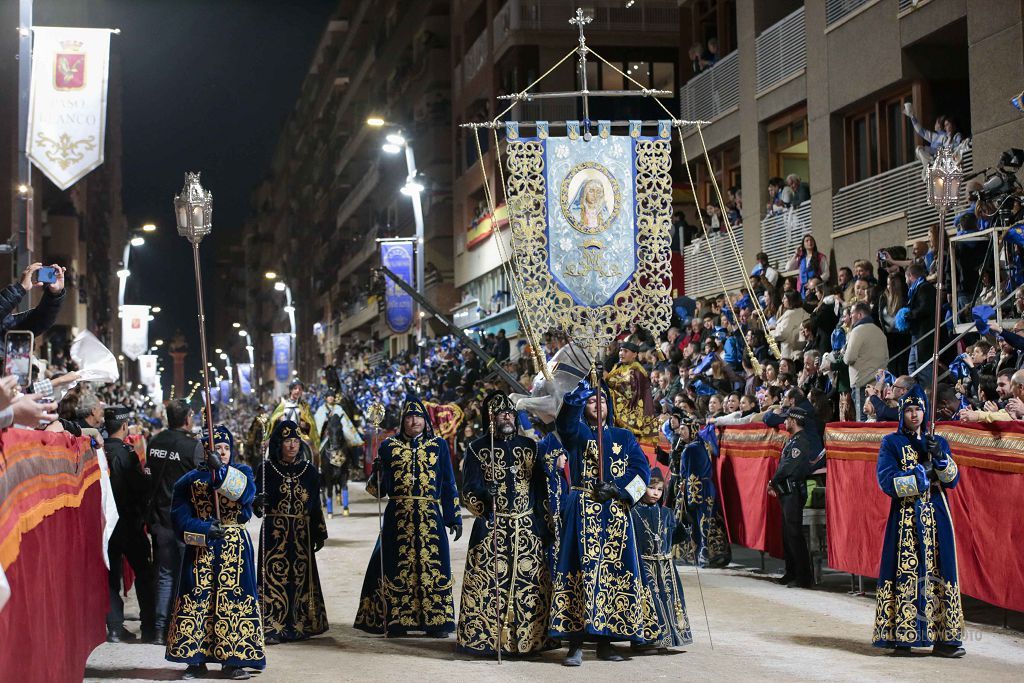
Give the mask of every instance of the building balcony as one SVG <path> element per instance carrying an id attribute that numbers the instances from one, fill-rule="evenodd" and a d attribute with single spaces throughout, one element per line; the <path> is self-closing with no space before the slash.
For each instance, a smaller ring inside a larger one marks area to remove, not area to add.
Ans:
<path id="1" fill-rule="evenodd" d="M 690 297 L 711 296 L 722 293 L 724 288 L 731 291 L 741 286 L 743 282 L 743 263 L 736 256 L 728 236 L 725 232 L 710 235 L 708 240 L 701 238 L 696 240 L 684 250 L 685 289 L 684 293 Z M 741 254 L 743 245 L 743 226 L 732 229 L 732 234 Z"/>
<path id="2" fill-rule="evenodd" d="M 833 198 L 833 236 L 837 237 L 885 222 L 905 218 L 907 227 L 907 241 L 927 240 L 930 227 L 936 223 L 936 210 L 927 204 L 927 187 L 922 177 L 922 166 L 917 160 L 839 189 Z M 968 150 L 963 156 L 961 164 L 964 176 L 970 176 L 973 171 L 972 151 Z"/>
<path id="3" fill-rule="evenodd" d="M 758 96 L 804 73 L 806 69 L 806 31 L 804 19 L 804 8 L 802 7 L 762 32 L 756 39 L 756 85 Z"/>
<path id="4" fill-rule="evenodd" d="M 489 53 L 489 37 L 487 31 L 484 31 L 475 41 L 465 54 L 461 62 L 461 67 L 462 85 L 469 83 L 480 71 L 488 59 Z"/>
<path id="5" fill-rule="evenodd" d="M 366 236 L 361 246 L 355 253 L 348 255 L 343 264 L 338 270 L 335 279 L 338 282 L 342 282 L 346 279 L 369 259 L 377 254 L 377 245 L 376 240 L 379 234 L 378 228 L 373 228 Z"/>
<path id="6" fill-rule="evenodd" d="M 712 121 L 737 109 L 739 101 L 739 51 L 734 51 L 717 62 L 713 67 L 694 77 L 680 89 L 680 107 L 681 117 L 686 120 L 701 120 Z"/>
<path id="7" fill-rule="evenodd" d="M 806 201 L 798 208 L 789 210 L 762 218 L 760 222 L 761 234 L 761 250 L 767 254 L 769 264 L 781 273 L 786 270 L 787 265 L 801 243 L 804 235 L 811 232 L 811 201 Z"/>
<path id="8" fill-rule="evenodd" d="M 379 308 L 376 296 L 370 296 L 356 302 L 343 313 L 337 328 L 337 336 L 340 337 L 352 332 L 365 325 L 374 321 L 379 314 Z"/>
<path id="9" fill-rule="evenodd" d="M 628 8 L 619 0 L 593 0 L 585 5 L 589 10 L 593 20 L 586 27 L 587 34 L 592 35 L 597 32 L 614 32 L 655 33 L 678 32 L 680 14 L 678 4 L 673 0 L 649 0 Z M 576 27 L 567 23 L 574 15 L 579 3 L 575 0 L 509 0 L 496 15 L 493 23 L 495 56 L 499 56 L 505 49 L 505 41 L 518 31 L 555 31 L 576 33 Z"/>
<path id="10" fill-rule="evenodd" d="M 830 28 L 843 21 L 848 17 L 858 13 L 868 5 L 874 5 L 879 0 L 826 0 L 826 28 Z"/>
<path id="11" fill-rule="evenodd" d="M 339 207 L 336 217 L 336 227 L 340 229 L 369 196 L 379 183 L 381 178 L 378 164 L 374 161 L 361 180 L 346 198 Z"/>

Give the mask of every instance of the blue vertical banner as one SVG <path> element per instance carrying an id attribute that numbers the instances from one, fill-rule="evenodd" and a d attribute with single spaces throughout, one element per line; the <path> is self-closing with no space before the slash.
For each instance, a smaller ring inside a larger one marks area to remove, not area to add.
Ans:
<path id="1" fill-rule="evenodd" d="M 412 297 L 398 287 L 391 278 L 386 278 L 385 299 L 386 309 L 385 318 L 390 330 L 399 334 L 408 332 L 412 325 L 415 312 L 415 303 Z M 405 282 L 413 284 L 414 248 L 412 241 L 387 241 L 380 244 L 382 265 L 390 270 Z"/>
<path id="2" fill-rule="evenodd" d="M 243 396 L 249 396 L 252 392 L 252 388 L 251 384 L 252 378 L 252 365 L 248 363 L 242 363 L 237 365 L 240 390 Z"/>
<path id="3" fill-rule="evenodd" d="M 289 380 L 291 345 L 291 335 L 288 333 L 277 333 L 272 335 L 273 343 L 273 359 L 274 363 L 276 380 L 280 382 L 285 382 Z"/>
<path id="4" fill-rule="evenodd" d="M 219 386 L 220 392 L 219 403 L 226 404 L 230 401 L 231 395 L 231 381 L 226 379 L 222 379 Z"/>

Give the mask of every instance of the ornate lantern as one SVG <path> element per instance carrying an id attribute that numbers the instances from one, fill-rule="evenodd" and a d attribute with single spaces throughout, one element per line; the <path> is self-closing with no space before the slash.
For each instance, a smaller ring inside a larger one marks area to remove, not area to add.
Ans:
<path id="1" fill-rule="evenodd" d="M 185 172 L 185 184 L 180 194 L 175 196 L 174 205 L 178 232 L 180 236 L 185 237 L 194 245 L 198 245 L 200 241 L 212 231 L 212 193 L 201 186 L 199 173 Z"/>
<path id="2" fill-rule="evenodd" d="M 933 163 L 928 170 L 928 203 L 942 211 L 952 208 L 958 202 L 960 185 L 962 173 L 958 158 L 954 153 L 951 147 L 943 145 L 937 152 Z"/>

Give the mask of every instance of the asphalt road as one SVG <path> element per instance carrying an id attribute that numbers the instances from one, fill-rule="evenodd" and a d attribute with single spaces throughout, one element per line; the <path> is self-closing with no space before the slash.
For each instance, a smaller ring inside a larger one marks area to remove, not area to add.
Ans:
<path id="1" fill-rule="evenodd" d="M 714 677 L 724 680 L 918 680 L 953 677 L 993 680 L 1020 680 L 1024 666 L 1024 632 L 969 621 L 966 636 L 967 658 L 951 661 L 925 656 L 895 660 L 870 645 L 874 608 L 873 598 L 848 594 L 836 586 L 849 585 L 849 578 L 831 576 L 832 590 L 787 589 L 750 569 L 701 570 L 699 577 L 691 567 L 680 567 L 695 642 L 684 650 L 665 655 L 641 655 L 622 663 L 598 662 L 588 649 L 582 668 L 570 670 L 559 665 L 565 649 L 550 652 L 534 660 L 496 662 L 465 657 L 454 653 L 454 636 L 446 640 L 418 638 L 388 639 L 352 629 L 362 580 L 377 533 L 376 503 L 362 492 L 362 484 L 353 484 L 351 517 L 328 520 L 330 539 L 317 557 L 331 629 L 317 639 L 269 647 L 267 669 L 253 676 L 253 681 L 389 681 L 514 680 L 605 681 L 667 679 L 702 680 Z M 86 681 L 179 679 L 184 667 L 164 660 L 162 647 L 137 644 L 103 644 L 92 653 L 85 674 Z M 469 527 L 452 552 L 458 602 Z M 212 666 L 207 678 L 220 679 L 218 667 Z M 138 616 L 135 604 L 127 604 L 126 614 Z M 126 622 L 129 629 L 138 632 L 138 620 Z M 258 525 L 249 527 L 255 538 Z"/>

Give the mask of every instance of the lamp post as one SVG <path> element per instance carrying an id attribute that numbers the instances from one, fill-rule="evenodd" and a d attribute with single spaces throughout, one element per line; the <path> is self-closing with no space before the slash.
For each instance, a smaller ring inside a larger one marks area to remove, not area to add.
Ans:
<path id="1" fill-rule="evenodd" d="M 142 247 L 145 243 L 145 239 L 140 235 L 133 235 L 125 244 L 122 255 L 122 268 L 116 272 L 119 281 L 118 298 L 118 316 L 122 318 L 122 310 L 124 303 L 127 279 L 130 275 L 129 264 L 130 252 L 132 247 Z"/>
<path id="2" fill-rule="evenodd" d="M 195 276 L 200 338 L 202 373 L 205 395 L 205 413 L 208 432 L 211 436 L 209 443 L 211 450 L 214 425 L 212 411 L 212 396 L 210 388 L 208 357 L 199 248 L 201 240 L 212 231 L 212 193 L 201 186 L 199 173 L 186 172 L 182 192 L 173 199 L 178 232 L 180 236 L 185 237 L 192 244 Z M 214 495 L 214 500 L 218 503 L 218 497 Z M 219 518 L 219 502 L 217 514 Z"/>
<path id="3" fill-rule="evenodd" d="M 297 344 L 296 329 L 295 308 L 290 287 L 287 283 L 280 279 L 277 273 L 273 271 L 266 271 L 265 278 L 274 282 L 274 290 L 285 293 L 286 301 L 283 311 L 288 315 L 290 326 L 290 364 L 289 369 L 290 373 L 289 380 L 295 373 L 294 368 L 297 358 Z"/>
<path id="4" fill-rule="evenodd" d="M 929 421 L 933 436 L 935 428 L 934 422 L 936 407 L 935 392 L 938 379 L 938 359 L 940 347 L 940 331 L 942 323 L 942 309 L 945 298 L 945 275 L 944 270 L 946 234 L 945 229 L 945 215 L 947 210 L 955 206 L 959 198 L 959 190 L 962 174 L 960 164 L 951 147 L 945 144 L 938 150 L 933 163 L 928 170 L 928 204 L 938 209 L 939 221 L 937 268 L 938 278 L 936 290 L 935 315 L 935 331 L 933 337 L 933 350 L 931 374 L 931 383 L 933 394 L 929 407 Z"/>
<path id="5" fill-rule="evenodd" d="M 415 267 L 415 284 L 417 292 L 422 297 L 424 293 L 425 265 L 424 222 L 421 193 L 425 189 L 418 175 L 413 148 L 400 128 L 395 127 L 395 131 L 387 135 L 382 150 L 389 154 L 399 154 L 404 148 L 407 171 L 406 183 L 401 189 L 402 194 L 411 198 L 414 216 L 416 252 Z M 417 316 L 418 324 L 417 333 L 421 363 L 424 355 L 424 332 L 423 328 L 425 313 L 417 303 Z M 385 120 L 379 117 L 369 117 L 366 122 L 369 127 L 379 128 L 391 125 Z"/>

